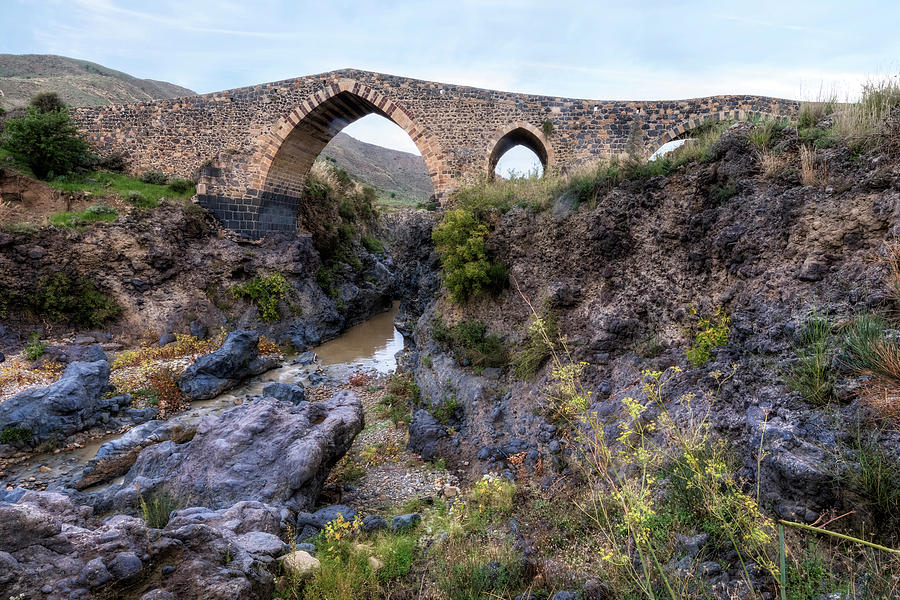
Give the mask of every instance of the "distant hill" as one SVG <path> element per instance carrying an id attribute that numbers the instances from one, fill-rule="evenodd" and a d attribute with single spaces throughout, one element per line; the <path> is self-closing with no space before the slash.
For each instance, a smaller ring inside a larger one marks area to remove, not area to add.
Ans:
<path id="1" fill-rule="evenodd" d="M 0 106 L 9 111 L 24 107 L 33 96 L 42 91 L 53 91 L 58 93 L 66 103 L 75 106 L 89 106 L 138 102 L 195 95 L 195 91 L 166 82 L 139 78 L 88 61 L 53 55 L 24 55 L 0 54 Z M 433 193 L 432 185 L 423 159 L 419 156 L 363 142 L 340 132 L 326 147 L 320 156 L 321 160 L 329 159 L 359 181 L 376 188 L 380 200 L 389 204 L 412 204 L 426 201 Z"/>
<path id="2" fill-rule="evenodd" d="M 131 103 L 193 95 L 194 91 L 166 82 L 138 78 L 91 62 L 54 55 L 22 55 L 0 54 L 0 106 L 8 110 L 24 107 L 30 98 L 40 91 L 56 91 L 68 105 L 89 106 L 110 104 Z"/>
<path id="3" fill-rule="evenodd" d="M 360 141 L 346 134 L 338 133 L 324 149 L 319 159 L 331 159 L 334 163 L 343 168 L 353 177 L 379 190 L 381 199 L 389 203 L 414 203 L 427 201 L 433 193 L 433 187 L 424 161 L 421 156 L 390 149 Z M 396 197 L 390 198 L 392 192 Z"/>

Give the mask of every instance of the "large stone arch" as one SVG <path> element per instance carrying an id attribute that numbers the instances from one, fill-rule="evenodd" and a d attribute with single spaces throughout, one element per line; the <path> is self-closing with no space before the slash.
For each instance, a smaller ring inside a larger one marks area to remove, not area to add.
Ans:
<path id="1" fill-rule="evenodd" d="M 489 178 L 493 177 L 496 166 L 499 160 L 505 152 L 517 145 L 521 145 L 533 151 L 538 157 L 545 171 L 554 165 L 554 155 L 552 146 L 542 131 L 529 123 L 517 121 L 495 132 L 489 139 L 485 147 L 489 150 L 484 167 Z"/>
<path id="2" fill-rule="evenodd" d="M 667 130 L 662 135 L 649 139 L 646 148 L 650 154 L 664 144 L 680 138 L 683 134 L 696 128 L 708 121 L 718 122 L 728 119 L 733 119 L 741 121 L 757 118 L 787 119 L 790 115 L 783 115 L 762 111 L 733 110 L 713 112 L 696 115 Z"/>
<path id="3" fill-rule="evenodd" d="M 415 121 L 404 108 L 391 99 L 353 79 L 340 79 L 326 85 L 308 97 L 289 113 L 279 118 L 265 135 L 250 162 L 258 167 L 251 181 L 251 187 L 265 194 L 300 196 L 307 175 L 314 161 L 331 139 L 347 125 L 368 114 L 377 114 L 390 120 L 402 128 L 410 137 L 422 155 L 437 197 L 445 191 L 446 185 L 440 146 L 435 137 L 421 124 Z"/>

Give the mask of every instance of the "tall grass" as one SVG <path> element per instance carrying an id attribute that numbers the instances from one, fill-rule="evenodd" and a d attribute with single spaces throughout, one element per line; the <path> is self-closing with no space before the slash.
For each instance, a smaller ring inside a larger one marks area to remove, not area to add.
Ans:
<path id="1" fill-rule="evenodd" d="M 900 344 L 896 338 L 887 336 L 888 323 L 882 316 L 872 313 L 865 313 L 856 316 L 846 328 L 845 344 L 851 367 L 858 371 L 872 375 L 887 383 L 895 384 L 900 383 Z"/>
<path id="2" fill-rule="evenodd" d="M 838 136 L 852 145 L 860 147 L 869 147 L 878 143 L 881 137 L 886 131 L 886 118 L 900 106 L 900 80 L 896 77 L 871 81 L 863 85 L 862 93 L 859 100 L 834 113 L 834 127 Z"/>
<path id="3" fill-rule="evenodd" d="M 816 405 L 826 404 L 833 399 L 836 376 L 831 363 L 831 354 L 829 344 L 833 324 L 827 316 L 813 314 L 805 324 L 800 341 L 795 347 L 796 361 L 791 368 L 786 380 L 789 389 L 800 392 L 806 401 Z"/>

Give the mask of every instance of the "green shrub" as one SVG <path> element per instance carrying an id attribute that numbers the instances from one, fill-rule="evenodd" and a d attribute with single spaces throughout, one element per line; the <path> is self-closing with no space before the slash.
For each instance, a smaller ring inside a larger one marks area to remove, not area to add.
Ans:
<path id="1" fill-rule="evenodd" d="M 462 303 L 473 297 L 485 292 L 499 293 L 508 283 L 508 269 L 503 265 L 492 262 L 489 258 L 485 246 L 488 229 L 487 225 L 477 220 L 471 211 L 460 209 L 447 211 L 441 223 L 432 233 L 436 249 L 440 255 L 444 282 L 455 302 Z"/>
<path id="2" fill-rule="evenodd" d="M 31 439 L 32 435 L 32 431 L 26 428 L 6 427 L 0 433 L 0 443 L 8 444 L 8 443 L 20 441 L 27 441 Z"/>
<path id="3" fill-rule="evenodd" d="M 550 357 L 553 350 L 554 341 L 559 339 L 559 333 L 554 313 L 548 309 L 541 317 L 533 319 L 529 326 L 527 335 L 520 347 L 514 354 L 511 361 L 515 366 L 515 375 L 522 379 L 531 380 L 545 361 Z"/>
<path id="4" fill-rule="evenodd" d="M 818 405 L 826 404 L 833 399 L 836 376 L 831 363 L 831 355 L 828 342 L 831 334 L 832 324 L 828 318 L 814 314 L 806 323 L 802 335 L 801 342 L 795 346 L 796 361 L 785 379 L 789 389 L 800 392 L 806 401 Z"/>
<path id="5" fill-rule="evenodd" d="M 448 425 L 456 420 L 458 411 L 461 409 L 461 405 L 455 396 L 450 396 L 444 398 L 441 402 L 431 404 L 430 411 L 436 420 L 443 425 Z"/>
<path id="6" fill-rule="evenodd" d="M 248 299 L 257 306 L 259 318 L 266 322 L 273 322 L 279 319 L 278 305 L 280 301 L 288 298 L 291 288 L 285 278 L 279 273 L 275 273 L 265 276 L 259 276 L 243 284 L 233 286 L 230 291 L 234 297 Z"/>
<path id="7" fill-rule="evenodd" d="M 362 244 L 369 252 L 378 254 L 382 254 L 386 251 L 382 242 L 376 238 L 367 235 L 363 235 L 361 239 Z"/>
<path id="8" fill-rule="evenodd" d="M 24 349 L 24 355 L 29 360 L 34 361 L 43 356 L 44 352 L 47 347 L 47 343 L 41 341 L 38 332 L 32 332 Z"/>
<path id="9" fill-rule="evenodd" d="M 181 178 L 174 178 L 169 182 L 168 186 L 173 192 L 180 195 L 186 193 L 195 187 L 195 183 L 189 180 Z"/>
<path id="10" fill-rule="evenodd" d="M 0 147 L 9 152 L 15 159 L 28 166 L 37 178 L 44 179 L 66 174 L 89 162 L 89 146 L 72 121 L 67 109 L 42 112 L 37 108 L 31 106 L 23 117 L 8 119 L 5 123 L 5 130 Z"/>
<path id="11" fill-rule="evenodd" d="M 96 284 L 89 278 L 72 278 L 62 272 L 42 277 L 35 292 L 28 297 L 29 308 L 38 315 L 45 316 L 56 322 L 69 322 L 76 325 L 91 327 L 95 327 L 118 316 L 122 310 L 114 299 L 97 289 Z"/>
<path id="12" fill-rule="evenodd" d="M 712 317 L 704 317 L 699 319 L 698 328 L 694 343 L 687 349 L 686 354 L 689 361 L 693 366 L 700 366 L 711 359 L 711 350 L 727 343 L 728 335 L 731 319 L 721 308 L 717 308 Z M 692 310 L 693 315 L 697 314 L 696 308 Z"/>
<path id="13" fill-rule="evenodd" d="M 166 185 L 167 181 L 166 175 L 161 172 L 157 171 L 146 171 L 141 175 L 140 180 L 144 183 L 155 185 Z"/>
<path id="14" fill-rule="evenodd" d="M 450 345 L 458 363 L 463 364 L 467 362 L 475 367 L 501 367 L 507 365 L 507 352 L 504 344 L 500 337 L 493 333 L 489 333 L 485 324 L 479 321 L 471 320 L 463 320 L 457 324 L 450 338 Z"/>

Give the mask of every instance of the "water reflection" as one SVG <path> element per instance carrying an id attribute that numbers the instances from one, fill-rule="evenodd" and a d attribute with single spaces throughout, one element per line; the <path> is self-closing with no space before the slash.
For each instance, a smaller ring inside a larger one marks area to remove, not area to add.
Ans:
<path id="1" fill-rule="evenodd" d="M 404 343 L 403 337 L 394 326 L 394 321 L 399 309 L 399 302 L 394 302 L 391 309 L 347 330 L 339 337 L 313 349 L 323 366 L 340 365 L 349 370 L 374 370 L 383 374 L 393 371 L 396 367 L 395 353 L 403 349 Z"/>

